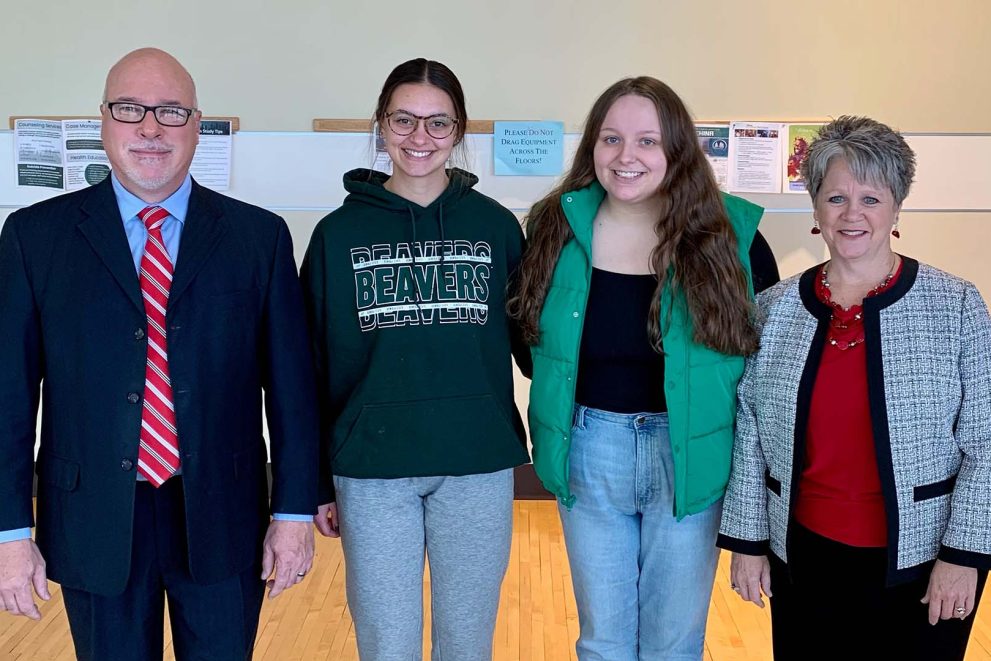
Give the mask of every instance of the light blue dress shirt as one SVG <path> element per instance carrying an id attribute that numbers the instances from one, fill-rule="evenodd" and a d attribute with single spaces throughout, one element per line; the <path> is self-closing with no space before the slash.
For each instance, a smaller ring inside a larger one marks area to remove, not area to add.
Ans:
<path id="1" fill-rule="evenodd" d="M 132 257 L 135 265 L 136 274 L 140 273 L 140 264 L 148 234 L 147 228 L 138 216 L 139 212 L 149 205 L 126 189 L 111 172 L 111 180 Z M 185 223 L 192 186 L 192 178 L 188 174 L 176 192 L 156 205 L 170 212 L 161 228 L 165 247 L 174 266 L 177 259 L 182 231 Z M 30 528 L 0 531 L 0 543 L 30 538 Z M 300 521 L 312 521 L 312 515 L 274 513 L 273 518 L 277 520 Z M 145 481 L 145 478 L 138 473 L 138 481 Z"/>
<path id="2" fill-rule="evenodd" d="M 140 265 L 148 235 L 147 228 L 138 216 L 139 212 L 149 205 L 123 187 L 117 179 L 115 175 L 111 174 L 112 184 L 137 275 L 140 271 Z M 186 217 L 192 186 L 191 178 L 188 174 L 176 192 L 157 205 L 169 212 L 169 216 L 164 221 L 161 229 L 165 246 L 171 261 L 175 265 L 180 245 L 180 239 Z"/>

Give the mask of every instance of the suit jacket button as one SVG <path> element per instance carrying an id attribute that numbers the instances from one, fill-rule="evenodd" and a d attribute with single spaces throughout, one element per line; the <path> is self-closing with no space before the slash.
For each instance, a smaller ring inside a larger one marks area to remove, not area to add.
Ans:
<path id="1" fill-rule="evenodd" d="M 140 340 L 144 339 L 145 335 L 145 331 L 143 329 L 139 328 L 134 332 L 134 337 L 136 340 Z"/>
<path id="2" fill-rule="evenodd" d="M 127 395 L 127 400 L 129 403 L 136 404 L 140 401 L 140 396 L 137 392 L 132 392 Z"/>
<path id="3" fill-rule="evenodd" d="M 133 461 L 125 457 L 121 462 L 121 469 L 124 471 L 130 471 L 133 467 Z"/>

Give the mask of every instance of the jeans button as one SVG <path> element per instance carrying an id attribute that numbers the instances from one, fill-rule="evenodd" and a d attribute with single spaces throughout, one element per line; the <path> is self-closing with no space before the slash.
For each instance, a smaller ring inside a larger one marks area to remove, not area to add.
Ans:
<path id="1" fill-rule="evenodd" d="M 645 422 L 645 417 L 643 416 L 638 416 L 635 421 L 636 425 L 638 426 L 642 426 Z"/>

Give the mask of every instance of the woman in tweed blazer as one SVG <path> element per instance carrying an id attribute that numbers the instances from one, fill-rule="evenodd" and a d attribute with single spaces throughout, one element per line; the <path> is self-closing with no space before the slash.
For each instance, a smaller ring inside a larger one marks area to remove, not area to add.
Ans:
<path id="1" fill-rule="evenodd" d="M 963 659 L 976 607 L 991 563 L 991 321 L 982 298 L 973 284 L 892 251 L 891 236 L 898 237 L 897 217 L 914 175 L 915 157 L 903 138 L 886 126 L 866 118 L 842 117 L 824 126 L 801 167 L 814 204 L 814 234 L 821 234 L 829 250 L 830 261 L 782 282 L 757 297 L 761 349 L 749 358 L 740 386 L 735 447 L 718 545 L 732 551 L 731 581 L 742 598 L 763 606 L 761 592 L 770 597 L 775 658 L 779 659 Z"/>

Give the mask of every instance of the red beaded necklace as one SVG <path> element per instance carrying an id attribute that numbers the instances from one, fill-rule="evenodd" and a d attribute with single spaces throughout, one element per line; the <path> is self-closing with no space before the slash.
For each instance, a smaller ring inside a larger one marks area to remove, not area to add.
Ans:
<path id="1" fill-rule="evenodd" d="M 831 307 L 832 311 L 827 339 L 827 344 L 843 352 L 865 342 L 865 337 L 863 318 L 862 305 L 854 305 L 846 309 L 831 300 L 830 282 L 828 282 L 827 263 L 821 267 L 816 289 L 816 294 L 820 301 Z M 896 254 L 891 268 L 885 279 L 865 294 L 865 299 L 875 296 L 889 288 L 900 270 L 900 263 Z"/>

